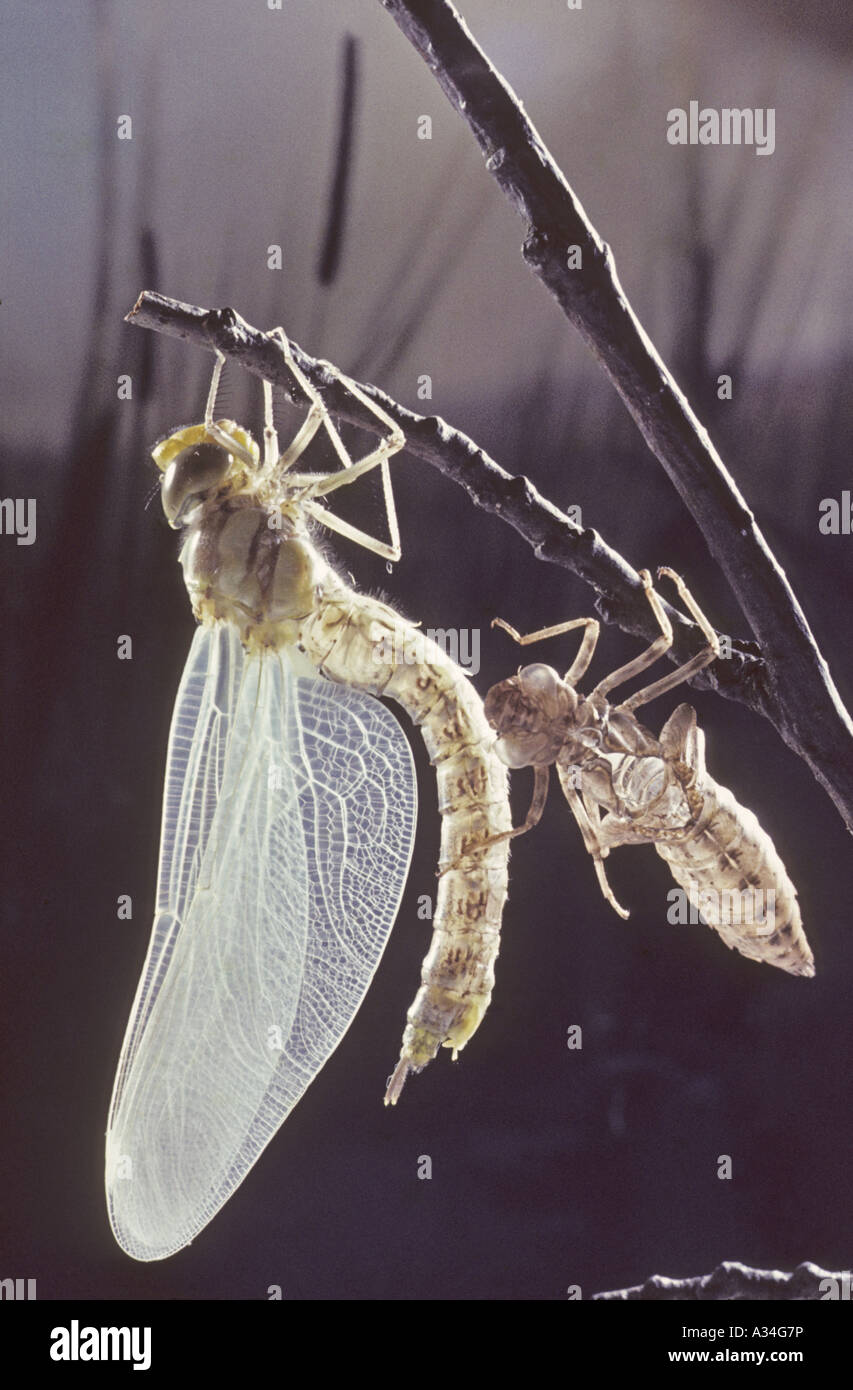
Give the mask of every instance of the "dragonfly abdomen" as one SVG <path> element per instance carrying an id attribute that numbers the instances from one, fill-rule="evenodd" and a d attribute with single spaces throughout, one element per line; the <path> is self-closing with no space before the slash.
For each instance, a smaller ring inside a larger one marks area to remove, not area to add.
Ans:
<path id="1" fill-rule="evenodd" d="M 495 738 L 486 721 L 481 700 L 467 676 L 440 647 L 379 601 L 343 588 L 334 598 L 328 594 L 300 630 L 300 641 L 309 657 L 327 677 L 397 701 L 419 727 L 437 773 L 442 830 L 438 885 L 431 944 L 422 968 L 422 984 L 408 1013 L 399 1063 L 389 1083 L 385 1101 L 395 1104 L 408 1073 L 422 1070 L 442 1046 L 452 1047 L 455 1056 L 475 1032 L 490 1002 L 499 943 L 501 915 L 507 891 L 508 841 L 489 845 L 489 840 L 511 828 L 506 769 L 491 749 Z"/>
<path id="2" fill-rule="evenodd" d="M 739 804 L 730 791 L 705 774 L 699 787 L 704 807 L 695 827 L 680 843 L 655 842 L 655 847 L 694 907 L 731 948 L 756 961 L 772 964 L 798 976 L 814 976 L 813 956 L 805 936 L 795 888 L 769 835 L 761 826 L 753 812 Z"/>

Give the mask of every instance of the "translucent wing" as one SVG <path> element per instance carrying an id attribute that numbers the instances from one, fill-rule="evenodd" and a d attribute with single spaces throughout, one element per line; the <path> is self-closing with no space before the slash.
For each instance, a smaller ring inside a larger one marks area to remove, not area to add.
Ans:
<path id="1" fill-rule="evenodd" d="M 107 1135 L 107 1198 L 114 1234 L 127 1253 L 140 1260 L 162 1259 L 190 1242 L 228 1198 L 341 1039 L 364 997 L 397 913 L 410 861 L 416 815 L 416 784 L 409 744 L 393 716 L 374 698 L 324 680 L 297 677 L 284 653 L 246 656 L 234 630 L 222 625 L 196 631 L 177 699 L 169 743 L 157 903 L 152 940 L 119 1061 Z"/>

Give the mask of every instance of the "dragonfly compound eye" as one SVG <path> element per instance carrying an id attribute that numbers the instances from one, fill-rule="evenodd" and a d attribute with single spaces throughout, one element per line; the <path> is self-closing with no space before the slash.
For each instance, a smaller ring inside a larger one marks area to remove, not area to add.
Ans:
<path id="1" fill-rule="evenodd" d="M 564 688 L 564 683 L 555 669 L 543 663 L 534 663 L 520 669 L 518 673 L 518 680 L 523 689 L 534 698 L 553 700 Z"/>
<path id="2" fill-rule="evenodd" d="M 212 443 L 199 443 L 180 452 L 169 464 L 163 476 L 161 496 L 165 514 L 171 526 L 176 527 L 182 524 L 182 515 L 189 503 L 220 485 L 228 472 L 231 460 L 229 454 L 222 446 Z"/>
<path id="3" fill-rule="evenodd" d="M 531 705 L 536 705 L 549 720 L 573 714 L 577 706 L 577 697 L 573 687 L 567 684 L 552 667 L 541 663 L 536 663 L 523 668 L 519 671 L 517 679 L 520 687 Z"/>

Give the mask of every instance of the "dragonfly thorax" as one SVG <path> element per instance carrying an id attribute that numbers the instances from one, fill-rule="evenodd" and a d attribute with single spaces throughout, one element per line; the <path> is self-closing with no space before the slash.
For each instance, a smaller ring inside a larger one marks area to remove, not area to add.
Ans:
<path id="1" fill-rule="evenodd" d="M 315 610 L 319 595 L 334 585 L 334 575 L 306 532 L 276 511 L 268 511 L 249 495 L 201 505 L 192 515 L 185 529 L 186 539 L 179 559 L 196 616 L 201 620 L 227 620 L 239 627 L 244 644 L 280 646 L 296 639 L 298 625 Z"/>
<path id="2" fill-rule="evenodd" d="M 189 426 L 174 432 L 157 446 L 152 454 L 162 473 L 162 501 L 169 524 L 184 533 L 180 559 L 195 615 L 201 622 L 224 621 L 235 624 L 246 647 L 280 646 L 297 641 L 300 623 L 314 611 L 322 594 L 335 588 L 338 581 L 311 539 L 297 507 L 290 506 L 260 469 L 259 450 L 251 435 L 231 420 L 220 420 L 213 433 L 204 425 Z"/>

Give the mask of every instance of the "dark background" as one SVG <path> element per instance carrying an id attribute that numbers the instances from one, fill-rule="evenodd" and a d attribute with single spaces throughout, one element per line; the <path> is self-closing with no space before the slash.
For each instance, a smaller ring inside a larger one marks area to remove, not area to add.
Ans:
<path id="1" fill-rule="evenodd" d="M 4 756 L 0 1277 L 37 1278 L 39 1298 L 264 1298 L 271 1284 L 291 1298 L 549 1298 L 711 1270 L 722 1258 L 787 1269 L 807 1258 L 831 1268 L 850 1268 L 851 862 L 849 839 L 831 802 L 767 724 L 715 696 L 695 694 L 713 774 L 759 815 L 797 885 L 818 974 L 807 982 L 729 954 L 710 929 L 667 924 L 668 871 L 649 848 L 624 849 L 609 859 L 610 882 L 632 916 L 622 923 L 602 900 L 574 823 L 555 788 L 540 828 L 515 847 L 495 996 L 484 1024 L 456 1066 L 442 1054 L 389 1111 L 381 1103 L 429 935 L 416 901 L 433 890 L 439 831 L 433 779 L 417 734 L 422 814 L 407 895 L 375 982 L 347 1037 L 238 1192 L 192 1247 L 160 1265 L 135 1265 L 113 1244 L 102 1195 L 103 1140 L 112 1078 L 152 919 L 165 750 L 171 709 L 193 625 L 168 531 L 146 451 L 159 435 L 202 414 L 209 356 L 121 323 L 143 286 L 203 305 L 230 303 L 259 327 L 280 323 L 308 350 L 469 432 L 511 471 L 526 472 L 557 505 L 572 505 L 634 564 L 681 569 L 720 630 L 749 635 L 701 536 L 593 362 L 517 254 L 524 230 L 487 175 L 472 139 L 381 6 L 285 0 L 283 12 L 218 3 L 49 5 L 10 6 L 3 62 L 2 496 L 37 497 L 39 538 L 30 548 L 0 536 L 5 611 L 2 666 Z M 819 534 L 818 503 L 850 486 L 849 348 L 844 338 L 845 81 L 849 74 L 840 6 L 615 1 L 581 10 L 477 0 L 464 8 L 475 34 L 515 88 L 615 255 L 627 293 L 713 435 L 799 595 L 844 697 L 850 699 L 850 537 Z M 517 536 L 414 458 L 393 464 L 405 556 L 392 575 L 367 552 L 335 542 L 343 568 L 425 626 L 482 629 L 481 693 L 518 665 L 517 648 L 488 625 L 497 613 L 525 629 L 592 611 L 593 594 L 565 571 L 539 564 Z M 360 40 L 351 197 L 339 273 L 327 286 L 317 276 L 334 156 L 344 35 Z M 664 139 L 668 108 L 701 104 L 776 107 L 776 150 L 671 148 Z M 234 376 L 222 406 L 257 428 L 261 392 Z M 596 678 L 637 652 L 637 643 L 607 628 L 592 671 Z M 368 483 L 346 513 L 380 530 L 379 492 Z M 535 654 L 565 668 L 575 645 L 552 643 Z M 532 778 L 514 777 L 515 820 L 524 816 Z M 678 701 L 672 696 L 645 712 L 655 730 Z M 718 373 L 733 374 L 734 400 L 716 401 Z M 133 401 L 116 402 L 116 377 L 133 375 Z M 417 402 L 417 377 L 432 376 L 433 404 Z M 133 115 L 133 141 L 116 140 L 116 118 Z M 133 637 L 133 661 L 115 659 L 119 634 Z M 283 245 L 284 270 L 267 270 L 269 244 Z M 133 921 L 116 920 L 118 895 L 132 895 Z M 566 1050 L 569 1025 L 583 1026 L 583 1051 Z M 732 1155 L 733 1181 L 717 1180 L 718 1155 Z M 433 117 L 433 141 L 415 138 L 420 115 Z M 433 1158 L 432 1181 L 415 1176 L 422 1154 Z"/>

